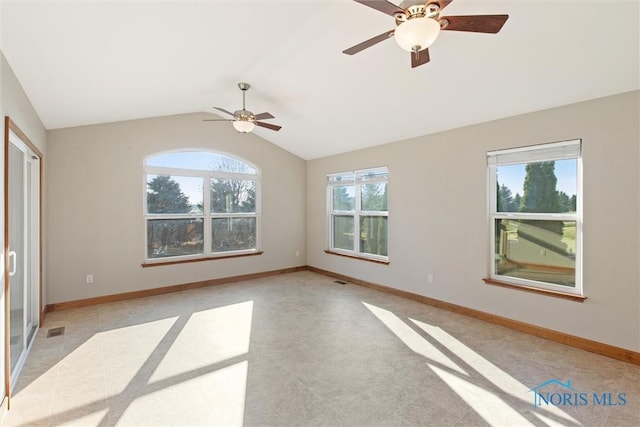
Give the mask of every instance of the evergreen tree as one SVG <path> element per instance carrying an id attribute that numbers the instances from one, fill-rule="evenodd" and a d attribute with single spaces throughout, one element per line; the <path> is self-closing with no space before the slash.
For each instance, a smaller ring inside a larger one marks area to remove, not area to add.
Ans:
<path id="1" fill-rule="evenodd" d="M 548 162 L 527 163 L 524 185 L 524 194 L 521 201 L 520 212 L 559 213 L 560 209 L 558 194 L 556 190 L 557 179 L 555 175 L 555 161 Z"/>
<path id="2" fill-rule="evenodd" d="M 556 213 L 561 212 L 559 193 L 556 189 L 557 179 L 555 175 L 555 161 L 530 163 L 525 167 L 526 173 L 523 187 L 524 193 L 521 200 L 520 208 L 520 212 L 547 213 Z M 561 240 L 563 233 L 563 221 L 536 220 L 522 220 L 522 223 L 550 231 L 555 234 L 555 238 L 547 242 L 555 247 L 562 248 L 566 246 Z"/>
<path id="3" fill-rule="evenodd" d="M 497 206 L 498 212 L 517 212 L 519 208 L 519 204 L 516 205 L 511 191 L 507 186 L 503 184 L 501 185 L 497 183 L 497 189 L 498 193 L 497 202 Z"/>
<path id="4" fill-rule="evenodd" d="M 348 187 L 353 190 L 353 186 L 334 186 L 332 190 L 333 202 L 333 210 L 340 210 L 351 211 L 355 209 L 355 197 L 350 195 L 347 190 Z"/>
<path id="5" fill-rule="evenodd" d="M 191 207 L 188 196 L 183 193 L 178 182 L 172 180 L 170 176 L 156 176 L 148 183 L 147 200 L 147 208 L 149 213 L 187 213 L 191 211 Z"/>
<path id="6" fill-rule="evenodd" d="M 190 218 L 180 220 L 152 220 L 147 223 L 149 240 L 148 251 L 148 257 L 154 257 L 173 256 L 193 253 L 193 245 L 201 244 L 200 238 L 202 231 L 202 225 L 194 223 Z M 147 198 L 147 208 L 149 213 L 189 213 L 192 208 L 188 197 L 182 191 L 179 184 L 169 176 L 156 176 L 148 183 Z"/>
<path id="7" fill-rule="evenodd" d="M 522 203 L 522 199 L 519 193 L 516 193 L 516 194 L 513 199 L 514 212 L 515 212 L 519 211 Z"/>
<path id="8" fill-rule="evenodd" d="M 571 212 L 575 210 L 572 207 L 571 199 L 569 197 L 565 192 L 559 190 L 558 195 L 558 201 L 560 209 L 560 212 Z"/>

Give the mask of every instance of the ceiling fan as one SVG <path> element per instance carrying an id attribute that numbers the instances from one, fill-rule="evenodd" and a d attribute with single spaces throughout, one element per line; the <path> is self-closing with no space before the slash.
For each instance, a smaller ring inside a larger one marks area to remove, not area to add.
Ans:
<path id="1" fill-rule="evenodd" d="M 413 69 L 430 61 L 428 49 L 438 36 L 441 30 L 486 33 L 498 33 L 508 18 L 508 15 L 440 16 L 440 12 L 454 0 L 429 0 L 425 3 L 415 0 L 405 0 L 398 6 L 385 0 L 353 0 L 395 18 L 397 28 L 390 30 L 343 51 L 344 54 L 352 55 L 387 39 L 393 35 L 400 48 L 411 52 L 411 65 Z"/>
<path id="2" fill-rule="evenodd" d="M 274 118 L 274 116 L 267 112 L 258 114 L 254 114 L 250 111 L 246 110 L 245 105 L 245 92 L 251 87 L 250 84 L 241 81 L 238 86 L 242 92 L 242 109 L 232 113 L 222 108 L 212 107 L 233 117 L 233 119 L 205 119 L 202 121 L 232 121 L 234 127 L 238 132 L 245 133 L 251 132 L 255 126 L 258 126 L 277 131 L 281 130 L 281 126 L 259 121 L 261 120 Z"/>

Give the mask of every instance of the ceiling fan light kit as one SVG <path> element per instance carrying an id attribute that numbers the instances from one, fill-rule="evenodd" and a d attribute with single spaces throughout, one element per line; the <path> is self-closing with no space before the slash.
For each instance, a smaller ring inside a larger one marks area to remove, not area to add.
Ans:
<path id="1" fill-rule="evenodd" d="M 411 52 L 416 52 L 421 51 L 431 46 L 438 36 L 440 32 L 440 24 L 434 19 L 426 17 L 419 17 L 407 20 L 400 24 L 394 32 L 394 36 L 397 44 L 404 50 Z"/>
<path id="2" fill-rule="evenodd" d="M 229 115 L 233 116 L 233 119 L 206 119 L 202 121 L 231 121 L 235 130 L 241 133 L 251 133 L 256 126 L 263 127 L 271 130 L 278 131 L 282 128 L 280 126 L 260 121 L 261 120 L 274 118 L 274 116 L 267 112 L 255 114 L 245 108 L 245 93 L 252 86 L 245 82 L 241 82 L 237 85 L 242 92 L 243 100 L 241 109 L 232 113 L 225 109 L 218 107 L 212 107 L 218 110 Z"/>
<path id="3" fill-rule="evenodd" d="M 248 120 L 237 120 L 233 121 L 233 126 L 238 132 L 243 133 L 249 133 L 255 128 L 255 124 L 252 122 Z"/>
<path id="4" fill-rule="evenodd" d="M 395 18 L 396 28 L 381 34 L 347 49 L 343 53 L 353 55 L 365 49 L 385 40 L 393 35 L 398 45 L 404 50 L 411 52 L 411 64 L 413 69 L 430 61 L 428 49 L 438 37 L 441 30 L 486 33 L 494 34 L 500 31 L 509 15 L 488 15 L 454 16 L 440 17 L 440 12 L 454 0 L 428 0 L 425 4 L 418 0 L 405 0 L 399 7 L 386 0 L 353 0 Z"/>

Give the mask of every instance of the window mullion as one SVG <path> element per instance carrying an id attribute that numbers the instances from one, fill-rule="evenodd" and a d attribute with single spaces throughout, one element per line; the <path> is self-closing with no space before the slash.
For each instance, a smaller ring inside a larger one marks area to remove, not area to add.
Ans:
<path id="1" fill-rule="evenodd" d="M 144 217 L 148 220 L 171 219 L 183 219 L 202 218 L 204 214 L 200 213 L 186 213 L 184 214 L 148 214 Z"/>
<path id="2" fill-rule="evenodd" d="M 361 254 L 360 241 L 360 227 L 361 205 L 361 183 L 360 179 L 357 179 L 357 183 L 355 185 L 355 200 L 354 225 L 354 251 Z"/>
<path id="3" fill-rule="evenodd" d="M 203 236 L 204 254 L 208 255 L 212 254 L 212 245 L 211 238 L 212 240 L 211 223 L 211 174 L 203 174 L 203 209 L 204 213 Z"/>
<path id="4" fill-rule="evenodd" d="M 360 214 L 363 216 L 388 216 L 388 211 L 360 211 Z"/>
<path id="5" fill-rule="evenodd" d="M 497 219 L 531 220 L 556 221 L 576 221 L 578 217 L 576 213 L 550 213 L 546 214 L 534 213 L 512 212 L 499 212 L 490 214 Z"/>

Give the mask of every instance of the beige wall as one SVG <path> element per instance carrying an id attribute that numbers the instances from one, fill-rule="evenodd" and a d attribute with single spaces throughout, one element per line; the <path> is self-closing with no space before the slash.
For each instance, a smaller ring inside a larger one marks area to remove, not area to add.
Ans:
<path id="1" fill-rule="evenodd" d="M 634 92 L 468 127 L 307 162 L 253 135 L 240 135 L 224 124 L 200 122 L 200 113 L 56 130 L 47 133 L 3 56 L 1 60 L 0 109 L 13 118 L 45 155 L 46 303 L 51 303 L 296 266 L 306 264 L 640 352 L 640 227 L 640 133 L 638 124 L 640 92 Z M 488 249 L 486 178 L 486 151 L 570 139 L 583 139 L 584 187 L 584 287 L 588 300 L 583 304 L 485 285 L 480 280 L 487 275 Z M 262 240 L 265 253 L 259 256 L 142 269 L 144 238 L 142 159 L 151 153 L 180 148 L 213 149 L 246 159 L 262 168 Z M 326 254 L 326 173 L 384 165 L 390 169 L 390 265 L 385 266 Z M 92 273 L 96 281 L 91 285 L 84 284 L 84 275 Z M 426 275 L 434 274 L 435 284 L 427 285 Z"/>
<path id="2" fill-rule="evenodd" d="M 50 207 L 47 214 L 48 236 L 48 303 L 53 303 L 144 289 L 305 265 L 305 161 L 252 134 L 238 134 L 229 123 L 204 122 L 200 119 L 212 117 L 205 114 L 180 115 L 49 131 L 48 137 L 49 168 L 46 177 L 48 186 L 47 199 Z M 148 268 L 142 268 L 145 246 L 142 202 L 145 191 L 143 183 L 143 159 L 150 154 L 182 148 L 192 148 L 218 151 L 247 160 L 261 168 L 262 219 L 262 255 Z M 94 284 L 84 284 L 85 274 L 94 274 Z"/>
<path id="3" fill-rule="evenodd" d="M 4 121 L 4 116 L 10 116 L 11 118 L 36 147 L 46 156 L 46 130 L 39 117 L 12 70 L 5 57 L 1 54 L 2 70 L 2 118 Z"/>
<path id="4" fill-rule="evenodd" d="M 500 120 L 307 162 L 307 261 L 309 265 L 559 331 L 640 352 L 639 228 L 640 210 L 640 144 L 639 117 L 640 91 L 628 93 L 520 116 Z M 488 229 L 487 212 L 486 151 L 565 140 L 583 139 L 584 194 L 584 290 L 588 300 L 581 303 L 486 285 L 480 280 L 488 274 Z M 325 176 L 330 173 L 385 165 L 389 167 L 389 246 L 390 262 L 387 266 L 325 254 L 327 229 Z M 427 284 L 427 274 L 434 274 L 435 284 Z"/>
<path id="5" fill-rule="evenodd" d="M 9 116 L 46 157 L 46 131 L 34 109 L 13 72 L 4 55 L 0 49 L 0 130 L 4 147 L 4 117 Z M 4 263 L 0 267 L 1 284 L 0 289 L 0 341 L 4 343 L 4 309 L 5 305 L 4 296 Z M 4 197 L 0 197 L 0 224 L 4 224 Z M 4 150 L 0 150 L 0 163 L 4 171 Z M 0 235 L 0 248 L 4 248 L 4 234 L 3 231 Z M 0 173 L 0 188 L 4 188 L 4 173 Z M 4 346 L 0 346 L 0 360 L 4 360 Z M 0 384 L 4 384 L 4 370 L 0 370 Z M 0 401 L 4 395 L 4 387 L 0 391 Z M 44 290 L 46 294 L 46 285 Z"/>
<path id="6" fill-rule="evenodd" d="M 1 63 L 1 97 L 0 111 L 2 111 L 2 128 L 4 128 L 4 116 L 9 116 L 12 120 L 37 148 L 43 155 L 42 162 L 43 170 L 47 170 L 46 130 L 34 108 L 3 54 L 0 59 Z M 43 300 L 46 301 L 47 286 L 46 285 L 46 251 L 43 255 Z M 43 238 L 43 249 L 46 244 L 46 226 L 44 223 L 42 232 Z M 4 224 L 4 209 L 2 209 L 0 215 L 0 219 Z M 46 201 L 42 207 L 43 216 L 46 216 Z M 0 155 L 0 164 L 4 165 L 3 152 Z M 3 185 L 4 173 L 0 179 L 0 185 Z M 46 183 L 43 183 L 43 195 L 46 191 Z"/>

